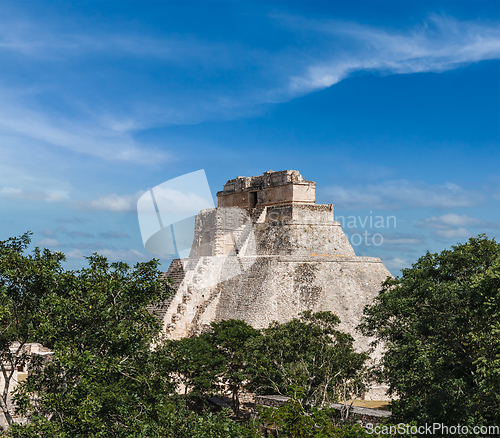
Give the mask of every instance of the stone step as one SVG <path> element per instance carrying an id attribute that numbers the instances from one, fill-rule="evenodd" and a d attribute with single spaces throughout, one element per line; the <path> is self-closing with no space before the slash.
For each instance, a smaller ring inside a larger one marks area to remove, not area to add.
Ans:
<path id="1" fill-rule="evenodd" d="M 176 292 L 181 284 L 185 277 L 185 274 L 182 263 L 179 259 L 173 259 L 166 273 L 163 273 L 162 278 L 170 278 L 174 281 L 171 285 L 175 292 Z M 163 322 L 166 313 L 173 299 L 174 295 L 173 293 L 169 298 L 159 305 L 153 306 L 148 306 L 148 311 L 155 314 Z"/>

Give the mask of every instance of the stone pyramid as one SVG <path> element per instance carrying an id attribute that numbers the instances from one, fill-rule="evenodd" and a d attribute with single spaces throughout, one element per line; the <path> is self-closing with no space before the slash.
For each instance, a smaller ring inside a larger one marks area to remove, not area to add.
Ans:
<path id="1" fill-rule="evenodd" d="M 154 310 L 163 320 L 166 335 L 173 340 L 200 333 L 213 321 L 228 319 L 242 319 L 257 329 L 266 327 L 273 321 L 286 322 L 305 310 L 335 312 L 341 319 L 340 329 L 349 333 L 355 338 L 357 349 L 368 350 L 369 341 L 354 330 L 359 323 L 363 309 L 379 292 L 381 284 L 390 274 L 378 257 L 357 257 L 339 223 L 334 221 L 333 204 L 319 205 L 315 203 L 316 182 L 306 181 L 296 169 L 276 172 L 270 171 L 255 177 L 238 177 L 227 182 L 218 196 L 218 208 L 202 210 L 196 217 L 194 239 L 189 258 L 173 260 L 166 275 L 174 280 L 175 294 L 163 308 Z"/>

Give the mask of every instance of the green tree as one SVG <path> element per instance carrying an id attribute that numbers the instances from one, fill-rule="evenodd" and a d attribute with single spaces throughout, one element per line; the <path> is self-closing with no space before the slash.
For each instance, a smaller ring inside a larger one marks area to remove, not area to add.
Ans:
<path id="1" fill-rule="evenodd" d="M 284 438 L 366 438 L 370 437 L 377 438 L 389 438 L 402 437 L 415 438 L 411 433 L 411 428 L 401 427 L 389 424 L 376 424 L 366 429 L 359 424 L 353 421 L 345 423 L 338 421 L 338 412 L 331 408 L 319 408 L 315 407 L 307 412 L 296 399 L 291 398 L 286 404 L 277 408 L 258 406 L 259 416 L 265 428 L 274 432 L 276 436 Z"/>
<path id="2" fill-rule="evenodd" d="M 164 349 L 159 341 L 161 322 L 147 310 L 152 303 L 165 301 L 172 289 L 161 280 L 157 262 L 139 263 L 133 269 L 124 263 L 111 263 L 96 254 L 88 258 L 89 267 L 78 271 L 67 271 L 62 268 L 63 254 L 35 249 L 32 255 L 24 254 L 31 240 L 28 234 L 0 242 L 0 336 L 2 351 L 2 373 L 8 377 L 11 370 L 29 360 L 30 376 L 20 387 L 16 396 L 20 413 L 29 420 L 26 424 L 12 424 L 6 433 L 13 438 L 143 437 L 252 438 L 259 436 L 253 424 L 241 425 L 231 420 L 226 412 L 217 414 L 205 413 L 200 415 L 186 408 L 176 393 L 177 379 L 181 373 L 187 373 L 192 362 L 201 373 L 192 375 L 191 384 L 203 394 L 220 384 L 218 376 L 225 370 L 226 356 L 220 348 L 205 336 L 194 342 L 188 339 Z M 33 341 L 39 342 L 52 349 L 53 353 L 49 361 L 36 360 L 23 353 L 21 346 Z M 207 369 L 207 364 L 213 367 L 211 375 Z M 220 362 L 219 366 L 214 365 L 215 358 Z M 186 353 L 193 356 L 189 361 Z"/>
<path id="3" fill-rule="evenodd" d="M 436 422 L 451 424 L 491 424 L 500 418 L 500 391 L 499 387 L 500 365 L 499 317 L 500 313 L 500 280 L 499 273 L 500 245 L 482 235 L 437 254 L 426 253 L 410 269 L 404 269 L 400 278 L 388 278 L 374 304 L 367 307 L 361 329 L 365 335 L 376 337 L 377 341 L 385 344 L 386 352 L 381 363 L 383 376 L 389 384 L 391 393 L 400 398 L 392 403 L 393 415 L 399 421 L 417 420 L 420 424 Z"/>
<path id="4" fill-rule="evenodd" d="M 215 394 L 226 395 L 228 390 L 231 394 L 234 413 L 239 417 L 239 396 L 242 390 L 249 382 L 249 374 L 247 368 L 248 349 L 246 347 L 249 340 L 261 334 L 242 320 L 226 320 L 211 323 L 211 330 L 198 336 L 176 340 L 168 340 L 157 350 L 157 354 L 164 359 L 164 370 L 172 375 L 178 383 L 178 390 L 183 390 L 185 397 L 194 398 L 198 400 L 208 395 Z"/>
<path id="5" fill-rule="evenodd" d="M 492 263 L 481 272 L 477 273 L 471 283 L 471 293 L 475 297 L 477 308 L 474 319 L 471 323 L 471 331 L 467 339 L 475 352 L 473 363 L 475 370 L 475 380 L 480 390 L 477 394 L 481 410 L 487 418 L 500 418 L 500 255 Z"/>
<path id="6" fill-rule="evenodd" d="M 47 250 L 42 251 L 36 248 L 32 255 L 23 255 L 30 243 L 30 233 L 0 242 L 0 369 L 2 374 L 0 392 L 0 407 L 9 425 L 14 421 L 8 406 L 10 401 L 10 393 L 13 387 L 13 377 L 16 370 L 28 366 L 31 357 L 25 345 L 33 339 L 35 334 L 44 321 L 42 313 L 44 297 L 53 290 L 57 282 L 58 275 L 62 271 L 61 262 L 65 257 L 59 253 L 53 253 Z"/>
<path id="7" fill-rule="evenodd" d="M 39 323 L 30 336 L 53 350 L 53 359 L 47 363 L 31 363 L 32 372 L 26 383 L 22 385 L 17 396 L 20 412 L 32 421 L 26 425 L 14 427 L 16 436 L 29 436 L 39 430 L 46 430 L 46 436 L 132 436 L 125 434 L 147 428 L 161 417 L 161 412 L 168 403 L 168 396 L 173 392 L 174 386 L 167 376 L 159 375 L 151 347 L 161 330 L 161 322 L 147 310 L 149 304 L 163 301 L 170 293 L 170 288 L 161 280 L 156 261 L 137 264 L 133 269 L 124 263 L 110 263 L 103 257 L 95 255 L 88 258 L 89 267 L 78 271 L 57 271 L 56 287 L 45 291 L 40 300 Z M 34 277 L 41 278 L 39 273 Z"/>
<path id="8" fill-rule="evenodd" d="M 157 349 L 156 354 L 163 359 L 163 370 L 173 376 L 177 384 L 177 390 L 184 392 L 184 396 L 199 399 L 205 396 L 219 392 L 221 385 L 220 379 L 217 377 L 223 372 L 225 365 L 225 358 L 212 343 L 208 342 L 205 336 L 198 336 L 189 338 L 183 338 L 179 340 L 167 340 L 162 346 Z"/>
<path id="9" fill-rule="evenodd" d="M 354 352 L 353 339 L 350 335 L 336 330 L 340 318 L 330 312 L 313 313 L 307 310 L 298 317 L 284 324 L 273 322 L 268 329 L 263 329 L 263 336 L 255 338 L 248 347 L 253 351 L 252 364 L 254 372 L 253 386 L 259 393 L 271 393 L 291 396 L 304 407 L 324 406 L 337 401 L 344 401 L 364 389 L 364 364 L 367 358 L 367 354 Z"/>
<path id="10" fill-rule="evenodd" d="M 249 351 L 248 346 L 250 341 L 260 336 L 260 332 L 241 320 L 232 320 L 234 319 L 211 323 L 211 331 L 203 335 L 218 351 L 224 357 L 224 369 L 220 375 L 220 379 L 224 386 L 231 392 L 232 404 L 236 417 L 239 417 L 240 407 L 239 396 L 241 392 L 250 382 L 250 376 L 248 364 Z"/>

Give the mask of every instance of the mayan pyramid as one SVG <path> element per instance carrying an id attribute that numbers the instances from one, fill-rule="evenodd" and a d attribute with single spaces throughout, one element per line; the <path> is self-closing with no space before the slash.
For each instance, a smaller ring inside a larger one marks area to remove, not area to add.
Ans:
<path id="1" fill-rule="evenodd" d="M 382 281 L 391 275 L 378 257 L 357 257 L 339 223 L 334 221 L 333 204 L 319 205 L 315 203 L 316 182 L 306 181 L 296 169 L 276 172 L 270 171 L 255 177 L 238 177 L 227 182 L 221 192 L 217 193 L 219 207 L 200 211 L 196 217 L 193 243 L 189 258 L 173 260 L 166 275 L 174 280 L 175 294 L 163 308 L 155 311 L 163 319 L 166 337 L 177 339 L 201 332 L 213 321 L 228 319 L 242 319 L 257 329 L 267 327 L 271 321 L 286 322 L 305 310 L 335 312 L 341 319 L 340 329 L 349 333 L 356 339 L 356 348 L 368 349 L 369 340 L 355 331 L 362 314 L 363 307 L 377 295 Z"/>

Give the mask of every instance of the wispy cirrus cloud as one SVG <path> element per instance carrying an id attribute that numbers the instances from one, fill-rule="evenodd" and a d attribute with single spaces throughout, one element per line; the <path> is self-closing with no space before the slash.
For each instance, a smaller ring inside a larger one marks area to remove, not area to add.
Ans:
<path id="1" fill-rule="evenodd" d="M 415 208 L 428 207 L 446 209 L 461 207 L 469 207 L 479 205 L 485 201 L 486 196 L 481 193 L 465 189 L 458 185 L 448 182 L 444 184 L 430 184 L 420 181 L 396 180 L 390 180 L 379 183 L 346 187 L 337 185 L 326 188 L 325 192 L 337 206 L 346 209 L 375 209 L 398 210 L 404 208 Z"/>
<path id="2" fill-rule="evenodd" d="M 149 257 L 137 250 L 133 249 L 120 249 L 116 250 L 108 249 L 97 249 L 95 252 L 106 257 L 112 261 L 127 261 L 131 262 L 144 261 L 149 260 Z M 82 260 L 85 256 L 89 256 L 91 254 L 87 251 L 83 252 L 79 249 L 73 249 L 65 252 L 66 257 L 71 260 Z"/>
<path id="3" fill-rule="evenodd" d="M 60 245 L 59 241 L 57 239 L 49 238 L 45 238 L 47 239 L 43 239 L 36 242 L 35 245 L 39 247 L 59 247 Z"/>
<path id="4" fill-rule="evenodd" d="M 471 217 L 464 214 L 460 215 L 453 213 L 449 213 L 441 216 L 434 216 L 420 220 L 415 221 L 415 226 L 419 228 L 425 228 L 434 230 L 432 234 L 437 237 L 446 239 L 465 238 L 472 237 L 475 233 L 469 229 L 474 229 L 478 232 L 483 232 L 486 230 L 496 229 L 500 228 L 500 222 L 496 222 L 486 221 Z"/>
<path id="5" fill-rule="evenodd" d="M 71 204 L 72 207 L 79 210 L 92 211 L 106 211 L 122 213 L 135 213 L 137 209 L 137 201 L 144 192 L 140 191 L 131 195 L 130 194 L 120 195 L 113 193 L 111 194 L 99 195 L 97 199 L 85 201 L 76 201 Z"/>
<path id="6" fill-rule="evenodd" d="M 500 58 L 500 26 L 495 22 L 460 20 L 444 15 L 431 15 L 423 22 L 406 29 L 391 29 L 338 20 L 323 20 L 287 16 L 276 13 L 268 15 L 268 22 L 278 28 L 285 27 L 299 38 L 307 33 L 312 43 L 297 45 L 288 43 L 268 49 L 252 46 L 239 40 L 224 41 L 185 34 L 162 34 L 155 36 L 145 36 L 134 30 L 85 33 L 83 29 L 71 32 L 54 30 L 54 26 L 24 21 L 22 27 L 7 23 L 0 35 L 0 51 L 10 51 L 34 60 L 45 57 L 53 64 L 63 64 L 72 58 L 99 59 L 100 68 L 122 78 L 115 63 L 128 57 L 160 70 L 174 68 L 178 75 L 188 75 L 190 86 L 186 89 L 177 87 L 175 75 L 172 83 L 166 76 L 163 85 L 154 84 L 154 93 L 150 88 L 150 68 L 131 71 L 126 80 L 132 79 L 135 86 L 122 91 L 121 95 L 115 95 L 103 101 L 96 87 L 110 97 L 103 85 L 112 85 L 95 80 L 95 71 L 83 69 L 79 76 L 80 81 L 85 81 L 86 91 L 100 102 L 100 108 L 82 124 L 73 124 L 62 117 L 55 123 L 48 122 L 25 106 L 13 112 L 11 102 L 0 116 L 8 130 L 31 125 L 31 136 L 78 152 L 91 153 L 107 159 L 136 161 L 147 158 L 141 144 L 134 140 L 132 132 L 154 126 L 197 123 L 208 120 L 240 118 L 256 112 L 264 104 L 285 102 L 313 91 L 329 87 L 357 72 L 370 71 L 385 74 L 404 74 L 424 72 L 441 72 L 479 61 Z M 79 87 L 63 87 L 71 93 L 66 99 L 80 99 Z M 49 82 L 39 84 L 35 92 L 53 85 Z M 210 87 L 200 86 L 199 73 L 203 75 L 203 83 L 209 81 Z M 88 115 L 90 105 L 85 104 Z"/>
<path id="7" fill-rule="evenodd" d="M 389 29 L 336 20 L 317 20 L 273 14 L 266 19 L 277 28 L 285 27 L 298 36 L 306 33 L 312 36 L 312 43 L 296 46 L 288 44 L 266 49 L 236 40 L 224 41 L 185 34 L 164 34 L 146 36 L 122 26 L 123 30 L 105 31 L 76 26 L 71 32 L 49 24 L 26 19 L 4 19 L 0 28 L 0 60 L 13 54 L 27 60 L 41 70 L 64 72 L 70 63 L 78 75 L 37 75 L 35 81 L 26 82 L 0 77 L 0 146 L 13 151 L 20 143 L 26 150 L 42 147 L 72 154 L 92 156 L 109 161 L 148 165 L 175 160 L 177 145 L 167 144 L 157 146 L 142 142 L 136 134 L 154 127 L 200 123 L 209 120 L 225 120 L 245 117 L 259 112 L 268 104 L 285 102 L 313 91 L 331 86 L 352 74 L 361 71 L 374 71 L 386 74 L 403 74 L 432 71 L 439 72 L 482 60 L 500 58 L 500 32 L 498 23 L 457 20 L 451 17 L 432 15 L 424 22 L 409 29 Z M 90 208 L 117 211 L 131 210 L 131 201 L 110 196 L 90 204 Z M 162 81 L 151 81 L 151 70 L 176 72 L 162 77 Z M 145 67 L 131 70 L 123 69 L 123 60 Z M 60 107 L 45 103 L 47 94 L 61 103 Z M 177 87 L 181 77 L 189 86 Z M 20 70 L 15 77 L 24 77 Z M 115 83 L 127 85 L 116 88 Z M 94 64 L 100 66 L 97 74 Z"/>
<path id="8" fill-rule="evenodd" d="M 128 233 L 116 231 L 109 231 L 107 232 L 99 233 L 99 237 L 103 238 L 104 239 L 115 239 L 130 238 L 130 236 Z"/>
<path id="9" fill-rule="evenodd" d="M 136 122 L 120 117 L 110 117 L 99 114 L 82 116 L 75 114 L 71 116 L 49 111 L 31 101 L 36 96 L 17 95 L 0 89 L 0 139 L 3 139 L 2 143 L 20 142 L 25 144 L 30 143 L 40 146 L 56 147 L 85 155 L 89 155 L 112 161 L 128 161 L 140 164 L 168 161 L 173 154 L 145 147 L 134 140 L 132 132 L 140 127 Z"/>
<path id="10" fill-rule="evenodd" d="M 470 217 L 466 215 L 459 215 L 455 213 L 449 213 L 437 217 L 433 216 L 416 222 L 416 226 L 420 228 L 428 228 L 445 230 L 453 227 L 476 226 L 486 226 L 489 224 L 487 222 L 476 218 Z"/>
<path id="11" fill-rule="evenodd" d="M 323 51 L 323 59 L 311 62 L 302 74 L 291 77 L 290 84 L 291 89 L 303 92 L 329 87 L 357 71 L 376 71 L 388 74 L 404 74 L 426 72 L 440 72 L 456 68 L 463 65 L 484 60 L 498 59 L 500 55 L 500 29 L 497 23 L 487 23 L 475 21 L 461 21 L 442 15 L 430 15 L 427 21 L 410 29 L 396 31 L 334 20 L 290 20 L 299 26 L 330 37 L 330 42 L 335 43 L 335 49 L 330 52 Z"/>
<path id="12" fill-rule="evenodd" d="M 26 191 L 19 188 L 8 187 L 4 187 L 0 189 L 0 197 L 8 199 L 19 199 L 33 201 L 58 202 L 64 201 L 68 199 L 69 193 L 66 191 Z"/>
<path id="13" fill-rule="evenodd" d="M 155 58 L 180 65 L 197 64 L 230 67 L 249 59 L 249 52 L 244 53 L 240 45 L 232 45 L 217 41 L 211 41 L 196 37 L 191 34 L 184 35 L 174 34 L 159 36 L 153 36 L 134 31 L 127 32 L 96 30 L 92 33 L 74 30 L 70 32 L 62 30 L 58 32 L 57 25 L 25 20 L 16 22 L 11 19 L 3 21 L 0 30 L 0 51 L 10 52 L 35 59 L 51 60 L 55 62 L 65 62 L 70 58 L 102 55 L 114 57 L 129 56 L 133 58 Z"/>

